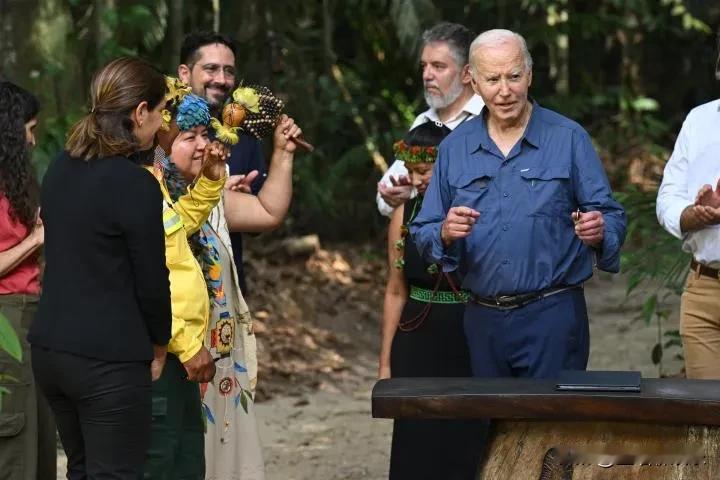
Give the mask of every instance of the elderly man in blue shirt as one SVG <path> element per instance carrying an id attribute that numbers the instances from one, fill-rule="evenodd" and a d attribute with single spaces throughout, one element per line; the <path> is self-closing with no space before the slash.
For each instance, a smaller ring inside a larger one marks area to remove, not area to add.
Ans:
<path id="1" fill-rule="evenodd" d="M 589 327 L 582 283 L 592 276 L 593 264 L 605 271 L 618 272 L 626 228 L 625 210 L 614 200 L 605 172 L 586 131 L 576 123 L 537 104 L 527 96 L 532 79 L 532 59 L 522 36 L 507 30 L 491 30 L 480 34 L 469 48 L 473 88 L 486 103 L 481 115 L 458 127 L 440 146 L 433 176 L 422 207 L 410 229 L 423 257 L 442 266 L 444 273 L 456 272 L 470 295 L 464 322 L 475 377 L 517 376 L 542 378 L 553 377 L 562 369 L 586 369 L 589 352 Z"/>

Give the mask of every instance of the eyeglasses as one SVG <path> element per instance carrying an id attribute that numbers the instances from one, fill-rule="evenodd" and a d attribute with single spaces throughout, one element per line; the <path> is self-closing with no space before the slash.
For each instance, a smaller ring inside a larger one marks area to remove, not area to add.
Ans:
<path id="1" fill-rule="evenodd" d="M 226 77 L 235 78 L 236 74 L 235 68 L 231 66 L 222 66 L 218 64 L 204 64 L 206 65 L 201 65 L 201 69 L 207 74 L 213 77 L 217 75 L 222 71 Z"/>

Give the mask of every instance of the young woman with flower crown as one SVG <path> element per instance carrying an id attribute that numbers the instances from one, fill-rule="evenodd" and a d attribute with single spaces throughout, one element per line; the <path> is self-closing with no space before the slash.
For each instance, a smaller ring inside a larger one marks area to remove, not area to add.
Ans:
<path id="1" fill-rule="evenodd" d="M 408 234 L 408 226 L 420 209 L 425 191 L 430 181 L 437 152 L 437 146 L 450 131 L 447 127 L 427 121 L 412 130 L 394 146 L 395 157 L 404 161 L 418 195 L 394 211 L 388 230 L 388 277 L 384 305 L 378 378 L 403 377 L 472 377 L 468 351 L 463 331 L 463 318 L 465 293 L 456 289 L 455 283 L 435 265 L 429 264 L 422 259 L 412 239 Z M 395 420 L 393 431 L 389 479 L 394 480 L 426 478 L 461 479 L 474 479 L 486 429 L 485 422 L 444 420 Z"/>

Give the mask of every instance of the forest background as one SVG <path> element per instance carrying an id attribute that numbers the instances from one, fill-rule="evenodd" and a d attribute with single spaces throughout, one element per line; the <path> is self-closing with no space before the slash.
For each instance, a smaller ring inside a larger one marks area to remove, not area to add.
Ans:
<path id="1" fill-rule="evenodd" d="M 317 234 L 323 243 L 381 244 L 387 221 L 377 213 L 374 200 L 377 180 L 390 162 L 392 143 L 403 136 L 416 114 L 425 109 L 418 60 L 420 32 L 442 20 L 462 23 L 478 33 L 489 28 L 509 28 L 524 35 L 534 59 L 532 95 L 540 103 L 578 121 L 591 133 L 617 195 L 629 212 L 630 230 L 622 261 L 630 291 L 650 279 L 659 288 L 645 292 L 642 315 L 647 322 L 666 316 L 661 295 L 675 295 L 684 278 L 688 261 L 677 242 L 658 227 L 653 210 L 657 184 L 685 115 L 693 107 L 717 97 L 716 65 L 720 2 L 695 0 L 225 0 L 0 0 L 0 77 L 17 82 L 40 96 L 42 112 L 34 158 L 40 175 L 62 147 L 68 127 L 88 109 L 88 86 L 94 70 L 119 55 L 139 55 L 174 75 L 183 35 L 195 29 L 218 30 L 232 35 L 239 43 L 237 62 L 242 82 L 265 84 L 285 99 L 287 112 L 296 119 L 317 149 L 296 161 L 294 198 L 290 217 L 278 236 Z M 660 362 L 664 348 L 677 345 L 677 332 L 660 332 L 652 361 Z"/>

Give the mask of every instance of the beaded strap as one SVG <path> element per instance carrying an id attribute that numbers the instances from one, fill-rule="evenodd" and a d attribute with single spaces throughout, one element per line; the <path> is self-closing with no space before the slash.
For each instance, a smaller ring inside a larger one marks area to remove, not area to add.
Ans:
<path id="1" fill-rule="evenodd" d="M 468 299 L 468 292 L 460 291 L 457 293 L 450 291 L 434 291 L 415 286 L 411 286 L 409 297 L 415 300 L 428 303 L 449 304 L 454 304 L 467 303 Z"/>

